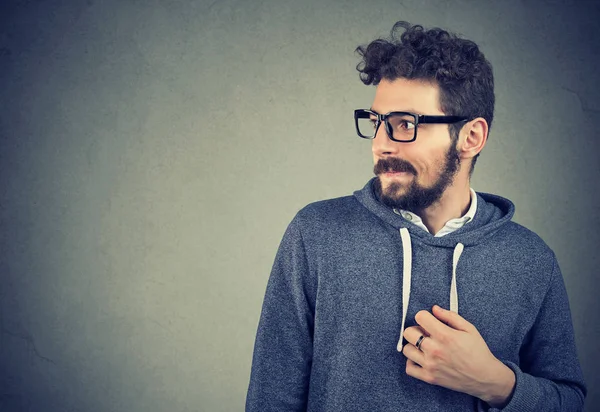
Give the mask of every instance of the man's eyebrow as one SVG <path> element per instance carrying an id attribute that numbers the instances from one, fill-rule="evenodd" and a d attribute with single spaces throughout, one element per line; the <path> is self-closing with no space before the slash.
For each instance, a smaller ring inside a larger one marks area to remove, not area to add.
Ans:
<path id="1" fill-rule="evenodd" d="M 393 110 L 389 112 L 402 112 L 415 114 L 419 115 L 423 115 L 424 114 L 420 111 L 409 108 L 410 109 L 400 110 Z M 374 112 L 376 113 L 383 114 L 379 112 L 378 112 L 371 107 L 369 110 Z"/>

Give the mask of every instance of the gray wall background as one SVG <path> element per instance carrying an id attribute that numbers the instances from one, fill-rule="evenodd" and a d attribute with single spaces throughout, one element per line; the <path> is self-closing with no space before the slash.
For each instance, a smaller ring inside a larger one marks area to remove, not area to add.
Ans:
<path id="1" fill-rule="evenodd" d="M 350 194 L 372 176 L 371 144 L 354 136 L 352 110 L 370 105 L 374 90 L 358 82 L 354 47 L 386 34 L 397 19 L 444 27 L 477 41 L 494 66 L 497 86 L 496 120 L 488 143 L 475 169 L 474 189 L 501 194 L 517 203 L 516 220 L 539 234 L 557 253 L 568 289 L 581 361 L 590 390 L 586 411 L 600 411 L 599 304 L 596 290 L 600 263 L 599 166 L 600 82 L 598 49 L 600 8 L 597 2 L 507 0 L 498 2 L 389 0 L 282 1 L 2 1 L 0 9 L 0 407 L 1 411 L 243 411 L 256 329 L 267 279 L 281 236 L 296 211 L 311 201 Z"/>

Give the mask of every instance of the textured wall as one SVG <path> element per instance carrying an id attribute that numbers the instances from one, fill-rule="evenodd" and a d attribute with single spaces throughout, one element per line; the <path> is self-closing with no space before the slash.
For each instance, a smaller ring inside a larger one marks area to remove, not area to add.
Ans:
<path id="1" fill-rule="evenodd" d="M 296 211 L 310 201 L 344 195 L 362 186 L 372 174 L 370 143 L 354 137 L 352 110 L 370 105 L 374 91 L 357 80 L 355 47 L 387 32 L 397 19 L 452 29 L 478 42 L 494 66 L 497 86 L 497 112 L 493 130 L 475 171 L 473 188 L 506 196 L 517 204 L 516 220 L 538 233 L 557 252 L 570 296 L 581 360 L 590 389 L 586 411 L 600 411 L 599 304 L 595 290 L 600 264 L 599 169 L 600 81 L 598 52 L 600 7 L 594 2 L 509 0 L 500 2 L 454 1 L 307 1 L 185 0 L 175 1 L 2 1 L 0 8 L 0 410 L 4 411 L 234 411 L 243 409 L 258 318 L 268 275 L 282 233 Z"/>

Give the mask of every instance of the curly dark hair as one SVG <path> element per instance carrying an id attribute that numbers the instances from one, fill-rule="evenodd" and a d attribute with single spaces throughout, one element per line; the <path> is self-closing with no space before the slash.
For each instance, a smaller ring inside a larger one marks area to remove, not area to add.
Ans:
<path id="1" fill-rule="evenodd" d="M 365 46 L 358 46 L 356 51 L 363 59 L 357 66 L 362 82 L 367 85 L 378 85 L 382 79 L 393 81 L 400 78 L 430 81 L 438 85 L 440 92 L 440 108 L 447 115 L 467 116 L 469 120 L 479 117 L 484 118 L 491 129 L 495 99 L 492 66 L 474 42 L 461 38 L 440 28 L 426 30 L 420 25 L 412 25 L 405 21 L 398 21 L 392 28 L 389 39 L 378 39 Z M 464 123 L 449 125 L 450 135 L 454 142 L 458 139 L 459 132 Z M 478 155 L 473 158 L 470 173 L 473 171 Z"/>

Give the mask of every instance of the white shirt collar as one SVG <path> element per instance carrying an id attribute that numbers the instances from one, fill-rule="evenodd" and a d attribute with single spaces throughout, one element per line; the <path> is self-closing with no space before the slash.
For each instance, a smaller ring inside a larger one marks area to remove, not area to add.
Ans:
<path id="1" fill-rule="evenodd" d="M 441 230 L 436 233 L 434 237 L 440 237 L 459 229 L 469 222 L 474 219 L 477 207 L 477 196 L 474 190 L 470 187 L 471 200 L 469 209 L 462 217 L 458 218 L 450 219 Z M 405 210 L 394 209 L 395 213 L 400 215 L 407 220 L 428 232 L 429 231 L 419 216 L 409 211 Z"/>

